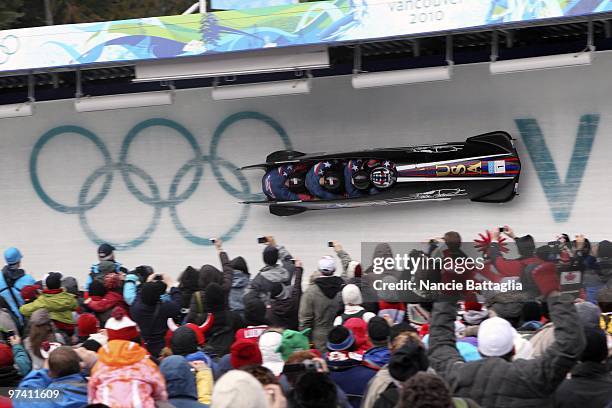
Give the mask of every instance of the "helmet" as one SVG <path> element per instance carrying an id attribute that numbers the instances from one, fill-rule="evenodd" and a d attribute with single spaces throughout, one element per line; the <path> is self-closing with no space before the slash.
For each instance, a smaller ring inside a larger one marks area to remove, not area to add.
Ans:
<path id="1" fill-rule="evenodd" d="M 19 249 L 18 249 L 14 247 L 10 247 L 4 251 L 4 257 L 7 264 L 11 265 L 20 262 L 23 257 Z"/>
<path id="2" fill-rule="evenodd" d="M 340 190 L 342 186 L 341 185 L 341 179 L 340 174 L 335 172 L 330 171 L 325 173 L 322 177 L 323 177 L 323 187 L 327 190 L 331 192 L 336 192 Z"/>
<path id="3" fill-rule="evenodd" d="M 393 171 L 386 167 L 380 166 L 373 169 L 370 174 L 370 179 L 372 183 L 376 188 L 383 189 L 387 188 L 393 185 L 395 181 L 395 175 Z"/>
<path id="4" fill-rule="evenodd" d="M 369 188 L 370 184 L 370 179 L 366 171 L 361 170 L 356 172 L 352 175 L 351 182 L 351 184 L 357 189 L 361 190 L 365 190 Z"/>
<path id="5" fill-rule="evenodd" d="M 287 181 L 289 190 L 295 193 L 300 193 L 305 191 L 305 181 L 303 177 L 292 175 L 293 176 L 289 177 Z"/>

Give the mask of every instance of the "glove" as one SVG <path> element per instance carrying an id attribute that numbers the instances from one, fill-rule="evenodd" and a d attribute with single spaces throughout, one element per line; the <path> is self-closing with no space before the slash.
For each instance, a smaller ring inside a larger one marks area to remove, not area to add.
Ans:
<path id="1" fill-rule="evenodd" d="M 547 297 L 551 292 L 560 290 L 560 283 L 559 276 L 557 272 L 554 264 L 549 262 L 545 262 L 535 268 L 532 272 L 532 276 L 533 280 L 544 297 Z"/>

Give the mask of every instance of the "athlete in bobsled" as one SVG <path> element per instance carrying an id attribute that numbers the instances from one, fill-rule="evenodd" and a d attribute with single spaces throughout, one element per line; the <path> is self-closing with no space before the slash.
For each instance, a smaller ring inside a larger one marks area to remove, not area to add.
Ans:
<path id="1" fill-rule="evenodd" d="M 342 177 L 342 168 L 343 164 L 339 161 L 335 160 L 329 160 L 322 162 L 318 162 L 307 172 L 305 181 L 306 187 L 310 194 L 319 199 L 330 200 L 341 199 L 345 198 Z"/>
<path id="2" fill-rule="evenodd" d="M 346 193 L 349 198 L 360 197 L 377 194 L 390 187 L 395 183 L 396 177 L 395 164 L 389 161 L 353 159 L 347 162 L 344 168 L 345 186 Z"/>
<path id="3" fill-rule="evenodd" d="M 308 167 L 304 164 L 288 165 L 280 166 L 269 171 L 265 174 L 262 180 L 262 190 L 269 199 L 279 201 L 290 201 L 301 200 L 306 201 L 312 199 L 305 186 L 305 177 Z"/>

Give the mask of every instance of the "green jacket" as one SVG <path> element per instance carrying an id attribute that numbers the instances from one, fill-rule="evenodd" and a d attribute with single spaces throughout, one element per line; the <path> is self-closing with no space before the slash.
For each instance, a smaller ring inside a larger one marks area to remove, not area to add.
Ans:
<path id="1" fill-rule="evenodd" d="M 26 317 L 30 317 L 37 309 L 46 309 L 49 313 L 51 319 L 60 322 L 67 324 L 75 324 L 72 313 L 78 306 L 76 298 L 74 295 L 63 290 L 58 293 L 42 293 L 37 299 L 32 302 L 22 305 L 19 310 Z"/>

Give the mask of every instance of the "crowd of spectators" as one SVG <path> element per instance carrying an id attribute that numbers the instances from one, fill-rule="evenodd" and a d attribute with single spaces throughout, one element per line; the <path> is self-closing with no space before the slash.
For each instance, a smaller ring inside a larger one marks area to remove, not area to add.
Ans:
<path id="1" fill-rule="evenodd" d="M 231 259 L 219 240 L 214 241 L 220 264 L 185 268 L 176 279 L 145 264 L 130 270 L 117 260 L 114 246 L 102 244 L 82 288 L 74 278 L 55 271 L 35 276 L 26 272 L 19 248 L 8 248 L 3 252 L 6 263 L 0 275 L 0 407 L 91 407 L 336 408 L 564 407 L 612 408 L 612 374 L 608 359 L 612 346 L 612 242 L 591 243 L 580 234 L 572 241 L 566 234 L 539 248 L 530 235 L 518 236 L 507 226 L 482 233 L 474 244 L 486 258 L 486 270 L 457 274 L 454 270 L 420 271 L 385 271 L 381 278 L 443 281 L 472 278 L 521 281 L 525 290 L 492 293 L 460 292 L 442 294 L 416 290 L 407 301 L 403 294 L 372 290 L 372 282 L 381 277 L 347 253 L 339 242 L 332 242 L 336 256 L 325 255 L 305 275 L 302 263 L 271 236 L 264 238 L 263 266 L 255 273 L 240 256 Z M 460 234 L 450 231 L 416 256 L 457 258 L 466 256 Z M 563 289 L 563 271 L 579 272 L 580 287 L 567 294 Z M 390 244 L 378 244 L 374 255 L 394 256 Z M 507 245 L 514 242 L 519 257 L 510 258 Z"/>

